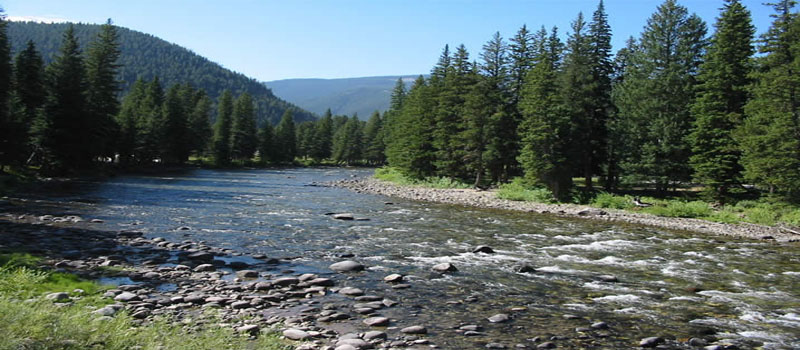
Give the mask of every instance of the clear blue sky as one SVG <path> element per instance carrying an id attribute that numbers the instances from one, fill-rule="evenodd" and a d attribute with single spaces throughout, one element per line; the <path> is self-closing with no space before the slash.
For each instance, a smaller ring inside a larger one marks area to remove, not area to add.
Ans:
<path id="1" fill-rule="evenodd" d="M 243 0 L 218 1 L 196 0 L 143 0 L 127 1 L 105 0 L 0 0 L 0 4 L 10 18 L 19 16 L 53 18 L 88 23 L 103 23 L 109 17 L 118 25 L 154 35 L 187 48 L 226 67 L 263 81 L 293 78 L 333 78 L 428 73 L 445 44 L 465 44 L 474 59 L 483 45 L 497 30 L 507 40 L 524 24 L 535 30 L 542 26 L 558 26 L 562 34 L 568 31 L 570 22 L 582 11 L 589 18 L 600 0 L 346 0 L 332 1 L 279 0 L 275 1 Z M 638 36 L 649 17 L 663 0 L 604 0 L 613 34 L 614 51 L 620 48 L 629 36 Z M 678 0 L 681 4 L 704 19 L 711 29 L 723 0 Z M 766 30 L 771 20 L 772 9 L 762 5 L 763 0 L 742 0 L 750 10 L 759 33 Z"/>

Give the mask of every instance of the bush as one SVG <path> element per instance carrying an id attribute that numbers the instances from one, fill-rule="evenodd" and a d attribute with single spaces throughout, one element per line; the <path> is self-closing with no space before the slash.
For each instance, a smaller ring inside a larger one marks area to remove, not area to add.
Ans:
<path id="1" fill-rule="evenodd" d="M 706 202 L 698 201 L 687 202 L 675 201 L 669 201 L 666 206 L 656 205 L 647 209 L 646 211 L 655 215 L 668 217 L 697 218 L 708 217 L 712 215 L 712 210 Z"/>
<path id="2" fill-rule="evenodd" d="M 510 183 L 501 185 L 497 193 L 498 198 L 503 199 L 517 201 L 526 201 L 542 203 L 554 203 L 555 201 L 552 192 L 544 188 L 531 188 L 524 185 L 520 179 L 516 179 Z"/>
<path id="3" fill-rule="evenodd" d="M 615 195 L 605 192 L 600 192 L 594 199 L 591 203 L 592 206 L 601 208 L 622 209 L 628 209 L 633 207 L 632 199 L 627 196 L 619 196 Z"/>
<path id="4" fill-rule="evenodd" d="M 781 214 L 779 221 L 787 224 L 796 226 L 800 226 L 800 209 L 793 209 L 795 210 L 788 211 Z"/>
<path id="5" fill-rule="evenodd" d="M 430 177 L 420 180 L 409 177 L 397 169 L 392 167 L 383 167 L 375 170 L 374 177 L 377 179 L 393 183 L 399 185 L 406 185 L 445 189 L 455 188 L 460 189 L 470 188 L 470 185 L 456 179 L 445 177 Z"/>
<path id="6" fill-rule="evenodd" d="M 755 207 L 745 211 L 746 221 L 751 223 L 765 225 L 774 225 L 776 222 L 777 214 L 775 210 L 771 208 Z"/>

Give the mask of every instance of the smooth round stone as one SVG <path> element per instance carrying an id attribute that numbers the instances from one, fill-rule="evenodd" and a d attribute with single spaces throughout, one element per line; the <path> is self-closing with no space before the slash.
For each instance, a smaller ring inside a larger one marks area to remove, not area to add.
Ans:
<path id="1" fill-rule="evenodd" d="M 334 271 L 339 272 L 356 272 L 364 270 L 365 266 L 360 263 L 350 260 L 346 260 L 344 261 L 338 262 L 330 265 L 329 268 Z"/>
<path id="2" fill-rule="evenodd" d="M 432 269 L 437 272 L 441 273 L 454 272 L 458 271 L 458 270 L 453 264 L 449 263 L 442 263 L 433 266 Z"/>
<path id="3" fill-rule="evenodd" d="M 203 264 L 199 265 L 192 270 L 195 272 L 211 272 L 216 270 L 215 266 L 211 264 Z"/>
<path id="4" fill-rule="evenodd" d="M 365 333 L 364 332 L 363 339 L 368 341 L 376 339 L 387 339 L 387 335 L 385 332 L 381 331 L 369 331 Z"/>
<path id="5" fill-rule="evenodd" d="M 352 338 L 348 339 L 341 339 L 336 342 L 337 346 L 349 345 L 357 349 L 368 349 L 372 348 L 372 344 L 369 343 L 362 339 L 356 338 Z"/>
<path id="6" fill-rule="evenodd" d="M 607 323 L 605 322 L 598 322 L 591 324 L 591 328 L 596 329 L 608 329 L 609 327 Z"/>
<path id="7" fill-rule="evenodd" d="M 617 277 L 613 275 L 601 275 L 597 276 L 597 278 L 604 282 L 614 283 L 619 281 Z"/>
<path id="8" fill-rule="evenodd" d="M 362 322 L 368 326 L 375 327 L 381 327 L 388 326 L 390 319 L 386 317 L 382 317 L 378 316 L 380 317 L 371 317 L 364 320 Z"/>
<path id="9" fill-rule="evenodd" d="M 283 277 L 277 279 L 271 282 L 275 285 L 282 286 L 288 286 L 295 285 L 299 283 L 299 279 L 294 277 Z"/>
<path id="10" fill-rule="evenodd" d="M 311 338 L 311 336 L 308 332 L 298 329 L 291 328 L 283 331 L 283 335 L 287 338 L 293 340 L 305 340 Z"/>
<path id="11" fill-rule="evenodd" d="M 55 302 L 67 301 L 70 299 L 68 293 L 64 292 L 60 292 L 56 293 L 51 293 L 45 296 L 45 299 L 54 301 Z"/>
<path id="12" fill-rule="evenodd" d="M 407 334 L 425 334 L 427 333 L 427 329 L 425 327 L 416 325 L 415 326 L 411 326 L 407 327 L 401 329 L 401 332 Z"/>
<path id="13" fill-rule="evenodd" d="M 488 321 L 494 323 L 499 323 L 506 322 L 510 319 L 509 315 L 505 314 L 497 314 L 488 318 Z"/>
<path id="14" fill-rule="evenodd" d="M 504 344 L 498 343 L 487 343 L 485 347 L 489 349 L 505 349 L 507 348 Z"/>
<path id="15" fill-rule="evenodd" d="M 350 287 L 346 287 L 339 290 L 339 294 L 350 296 L 359 296 L 364 294 L 363 290 L 362 290 L 358 288 Z"/>
<path id="16" fill-rule="evenodd" d="M 387 283 L 398 283 L 402 281 L 404 276 L 400 274 L 391 274 L 387 276 L 382 279 Z"/>
<path id="17" fill-rule="evenodd" d="M 242 333 L 250 334 L 253 335 L 258 333 L 260 329 L 261 328 L 257 325 L 245 325 L 238 328 L 237 327 L 237 332 Z"/>
<path id="18" fill-rule="evenodd" d="M 537 349 L 550 349 L 555 348 L 557 347 L 555 343 L 551 342 L 546 342 L 539 344 L 537 347 Z"/>
<path id="19" fill-rule="evenodd" d="M 473 253 L 480 253 L 491 254 L 496 252 L 491 248 L 491 247 L 483 245 L 479 245 L 481 246 L 478 246 L 473 249 Z"/>
<path id="20" fill-rule="evenodd" d="M 648 338 L 643 338 L 639 343 L 639 347 L 647 347 L 645 348 L 655 347 L 660 344 L 664 342 L 664 339 L 660 337 L 646 337 Z"/>
<path id="21" fill-rule="evenodd" d="M 115 301 L 128 302 L 132 301 L 139 300 L 139 299 L 138 295 L 128 292 L 124 292 L 117 295 L 114 299 Z"/>
<path id="22" fill-rule="evenodd" d="M 237 272 L 237 276 L 239 277 L 246 278 L 255 278 L 259 277 L 259 273 L 257 271 L 253 270 L 242 270 Z"/>

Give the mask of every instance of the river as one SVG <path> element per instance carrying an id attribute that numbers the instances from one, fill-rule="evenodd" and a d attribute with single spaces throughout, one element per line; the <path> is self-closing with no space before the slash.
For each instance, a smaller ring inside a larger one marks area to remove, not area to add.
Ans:
<path id="1" fill-rule="evenodd" d="M 545 215 L 489 210 L 400 200 L 311 184 L 355 176 L 370 176 L 371 170 L 321 169 L 298 169 L 217 171 L 196 170 L 159 176 L 122 176 L 98 182 L 81 182 L 62 191 L 49 193 L 38 204 L 105 221 L 95 227 L 112 230 L 133 229 L 170 240 L 203 240 L 215 246 L 276 257 L 297 257 L 281 269 L 329 274 L 328 265 L 350 254 L 369 269 L 355 278 L 345 279 L 345 284 L 390 296 L 403 306 L 384 313 L 399 320 L 398 325 L 422 324 L 429 328 L 431 341 L 444 348 L 478 348 L 489 342 L 530 345 L 553 338 L 561 347 L 629 347 L 648 336 L 661 336 L 685 342 L 692 337 L 723 339 L 742 348 L 786 349 L 800 348 L 800 245 L 707 236 L 636 226 L 568 219 Z M 412 288 L 396 290 L 381 281 L 389 273 L 403 273 Z M 449 275 L 432 274 L 430 267 L 443 261 L 453 263 L 460 271 Z M 454 328 L 471 323 L 483 327 L 479 335 L 468 338 Z M 328 212 L 349 212 L 369 221 L 342 221 L 332 219 Z M 511 321 L 494 325 L 485 319 L 499 313 L 509 314 Z M 471 253 L 478 244 L 493 247 L 495 254 Z M 592 323 L 604 321 L 609 329 L 589 329 Z M 601 275 L 614 275 L 619 282 L 603 281 Z M 518 273 L 520 266 L 535 268 L 532 272 Z"/>

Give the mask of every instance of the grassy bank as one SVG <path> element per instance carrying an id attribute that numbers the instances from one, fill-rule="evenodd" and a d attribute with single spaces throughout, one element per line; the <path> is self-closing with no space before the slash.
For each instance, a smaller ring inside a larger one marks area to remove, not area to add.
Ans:
<path id="1" fill-rule="evenodd" d="M 90 312 L 112 302 L 101 296 L 106 288 L 90 281 L 83 280 L 72 274 L 50 272 L 37 267 L 40 259 L 31 255 L 16 253 L 0 254 L 0 335 L 0 350 L 25 349 L 182 349 L 190 350 L 211 349 L 288 349 L 275 333 L 262 334 L 257 340 L 235 334 L 232 329 L 214 326 L 213 315 L 206 315 L 213 322 L 204 322 L 204 326 L 194 331 L 187 331 L 183 324 L 172 323 L 165 319 L 141 325 L 123 310 L 110 318 L 102 318 Z M 67 292 L 71 299 L 66 303 L 59 303 L 46 299 L 46 295 L 57 292 Z"/>
<path id="2" fill-rule="evenodd" d="M 575 204 L 653 214 L 657 216 L 666 217 L 694 218 L 723 223 L 749 223 L 773 226 L 800 226 L 800 208 L 788 203 L 763 200 L 742 200 L 734 204 L 715 206 L 711 203 L 703 201 L 678 198 L 658 198 L 650 196 L 641 196 L 640 201 L 653 205 L 648 207 L 639 207 L 634 204 L 634 196 L 630 195 L 601 192 L 588 193 L 578 192 L 572 200 L 564 204 Z M 525 201 L 549 204 L 557 204 L 552 195 L 547 189 L 527 186 L 519 178 L 511 182 L 500 185 L 496 192 L 498 198 L 516 201 Z M 428 178 L 421 180 L 412 179 L 393 168 L 380 168 L 375 171 L 375 178 L 396 184 L 435 188 L 470 188 L 470 185 L 447 178 Z"/>

